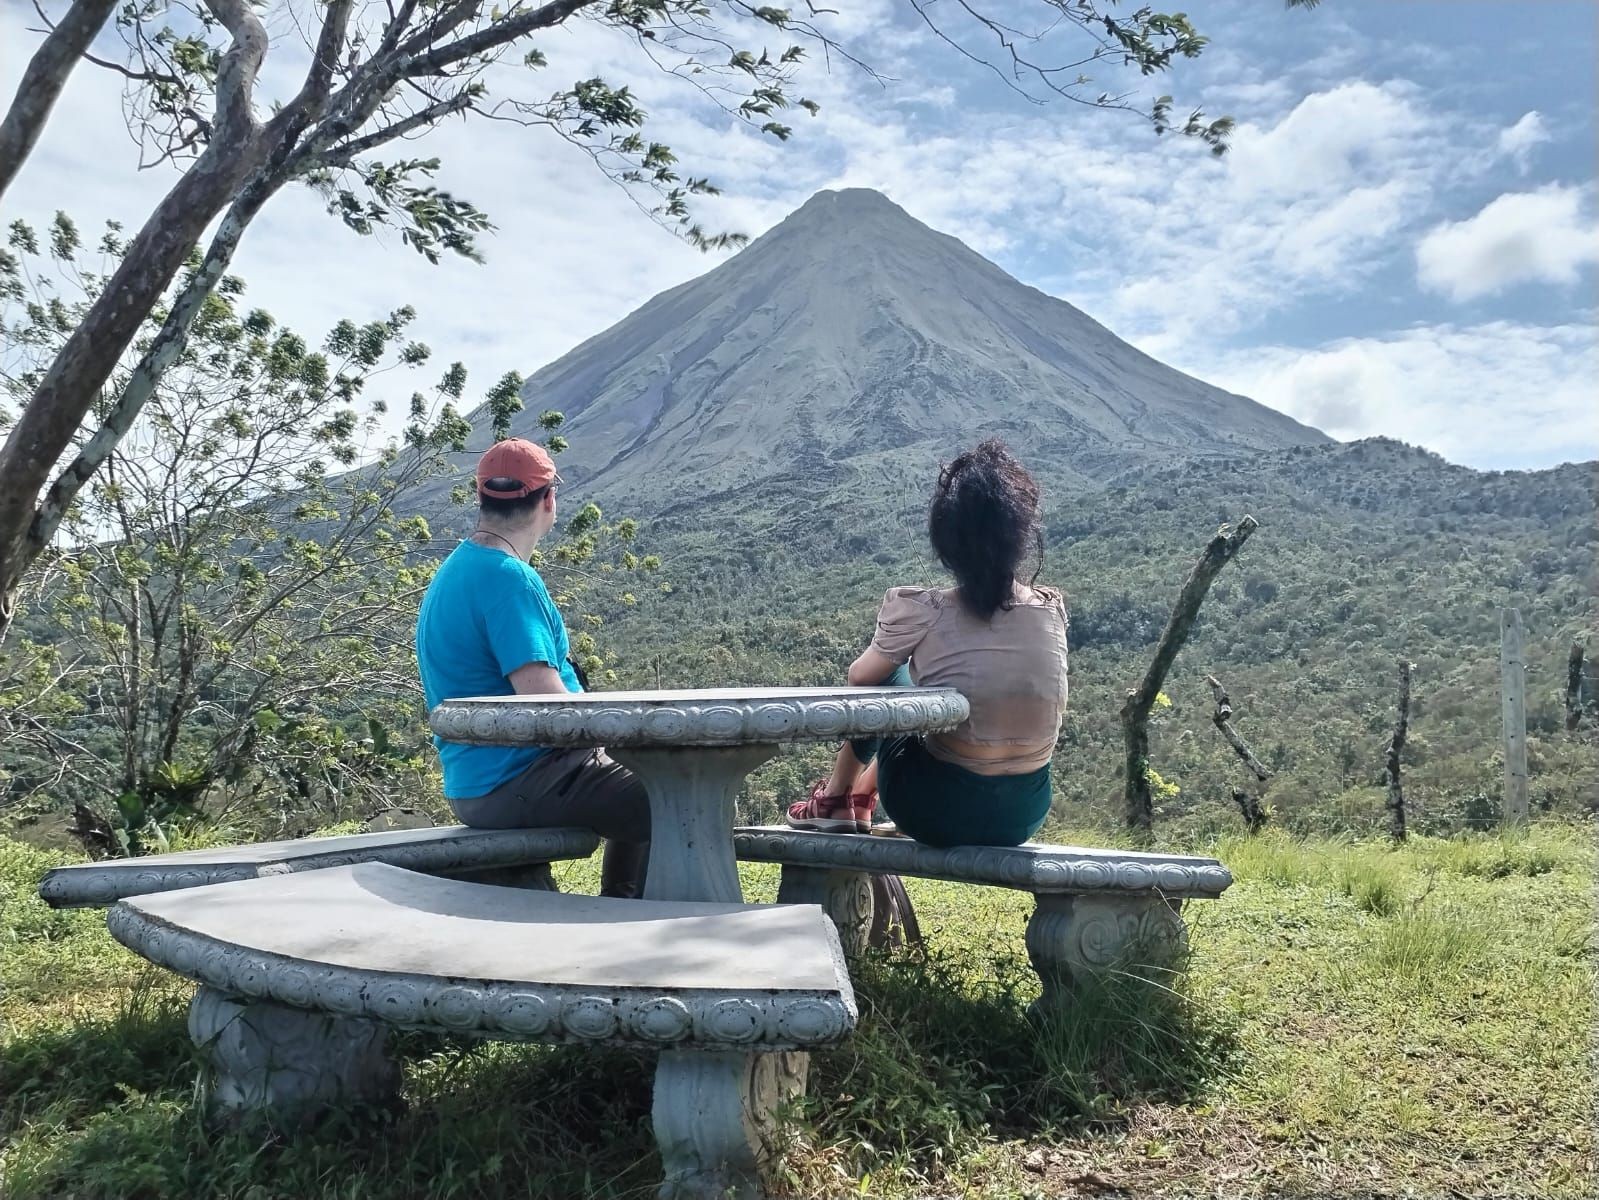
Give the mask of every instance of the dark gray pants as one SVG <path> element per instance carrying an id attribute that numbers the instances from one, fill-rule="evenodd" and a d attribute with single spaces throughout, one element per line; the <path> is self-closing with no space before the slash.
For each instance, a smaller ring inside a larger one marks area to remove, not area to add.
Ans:
<path id="1" fill-rule="evenodd" d="M 639 780 L 600 749 L 550 749 L 519 774 L 486 795 L 467 799 L 447 800 L 460 823 L 477 828 L 513 828 L 573 826 L 590 828 L 606 839 L 601 878 L 601 895 L 642 897 L 650 831 L 650 813 L 647 795 Z"/>

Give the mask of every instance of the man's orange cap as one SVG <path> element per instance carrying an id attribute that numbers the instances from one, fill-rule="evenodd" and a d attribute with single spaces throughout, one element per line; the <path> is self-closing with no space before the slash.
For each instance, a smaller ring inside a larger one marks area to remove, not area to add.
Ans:
<path id="1" fill-rule="evenodd" d="M 543 447 L 524 439 L 511 438 L 499 442 L 484 452 L 477 463 L 476 479 L 479 495 L 497 499 L 518 499 L 559 480 L 553 460 Z"/>

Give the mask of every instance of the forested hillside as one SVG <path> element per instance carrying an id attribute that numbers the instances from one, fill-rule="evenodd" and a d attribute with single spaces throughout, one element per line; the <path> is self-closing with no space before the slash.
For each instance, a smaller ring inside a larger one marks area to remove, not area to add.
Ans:
<path id="1" fill-rule="evenodd" d="M 1519 606 L 1527 628 L 1529 742 L 1534 806 L 1569 811 L 1593 806 L 1591 749 L 1563 730 L 1564 663 L 1572 638 L 1595 626 L 1593 463 L 1531 473 L 1479 473 L 1394 441 L 1373 440 L 1166 466 L 1120 476 L 1104 489 L 1050 494 L 1044 579 L 1067 590 L 1071 605 L 1072 701 L 1055 767 L 1059 808 L 1072 822 L 1113 822 L 1119 817 L 1120 695 L 1140 677 L 1177 591 L 1202 544 L 1220 523 L 1251 513 L 1262 526 L 1213 587 L 1187 649 L 1179 656 L 1154 733 L 1154 768 L 1179 790 L 1165 800 L 1160 819 L 1183 830 L 1234 822 L 1228 788 L 1248 779 L 1212 725 L 1209 673 L 1230 689 L 1239 731 L 1276 774 L 1266 796 L 1291 827 L 1364 830 L 1381 819 L 1381 748 L 1392 725 L 1400 654 L 1417 664 L 1408 761 L 1413 820 L 1437 830 L 1496 820 L 1500 786 L 1499 607 Z M 903 494 L 876 496 L 864 485 L 845 494 L 799 495 L 781 486 L 676 502 L 644 535 L 663 556 L 672 591 L 610 613 L 604 635 L 621 682 L 640 686 L 833 681 L 870 636 L 876 604 L 887 585 L 943 578 L 926 547 L 918 502 Z M 807 762 L 768 770 L 765 802 L 797 787 Z"/>

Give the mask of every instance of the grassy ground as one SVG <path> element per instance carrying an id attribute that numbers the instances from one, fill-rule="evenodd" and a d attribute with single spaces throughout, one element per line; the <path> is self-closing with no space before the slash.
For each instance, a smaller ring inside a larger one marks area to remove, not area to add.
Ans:
<path id="1" fill-rule="evenodd" d="M 1189 1197 L 1594 1196 L 1594 858 L 1590 830 L 1546 825 L 1524 836 L 1413 841 L 1408 847 L 1242 838 L 1213 847 L 1239 880 L 1220 902 L 1189 906 L 1194 953 L 1187 979 L 1168 992 L 1116 983 L 1083 998 L 1073 1016 L 1038 1030 L 1023 1015 L 1036 989 L 1021 948 L 1029 898 L 1007 892 L 909 881 L 928 939 L 927 953 L 876 957 L 856 969 L 862 1025 L 848 1046 L 814 1058 L 811 1093 L 791 1124 L 786 1190 L 800 1196 L 1043 1198 L 1123 1195 Z M 0 1197 L 339 1197 L 649 1197 L 659 1169 L 648 1130 L 648 1068 L 641 1055 L 403 1037 L 409 1107 L 398 1117 L 334 1119 L 292 1138 L 262 1128 L 208 1129 L 195 1106 L 195 1064 L 183 1029 L 186 988 L 113 944 L 98 913 L 51 913 L 31 895 L 39 874 L 60 857 L 0 839 L 0 939 L 5 955 L 0 1087 Z M 750 899 L 771 898 L 775 873 L 755 867 L 744 876 Z M 593 863 L 565 867 L 569 887 L 592 885 Z"/>

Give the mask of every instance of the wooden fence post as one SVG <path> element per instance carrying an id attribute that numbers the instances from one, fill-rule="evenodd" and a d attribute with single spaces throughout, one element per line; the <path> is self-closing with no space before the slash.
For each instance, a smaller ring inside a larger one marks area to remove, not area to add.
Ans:
<path id="1" fill-rule="evenodd" d="M 1528 819 L 1525 689 L 1525 670 L 1523 658 L 1523 629 L 1519 610 L 1515 608 L 1501 609 L 1501 659 L 1504 754 L 1504 819 L 1510 823 L 1521 823 Z"/>

